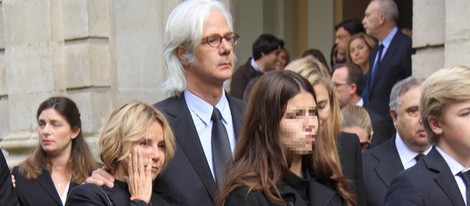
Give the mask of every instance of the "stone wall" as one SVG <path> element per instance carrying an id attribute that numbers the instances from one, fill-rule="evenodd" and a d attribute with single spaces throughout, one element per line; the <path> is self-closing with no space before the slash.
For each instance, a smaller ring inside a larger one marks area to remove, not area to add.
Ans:
<path id="1" fill-rule="evenodd" d="M 38 0 L 34 1 L 4 0 L 0 3 L 0 35 L 0 63 L 0 115 L 0 147 L 9 155 L 7 159 L 10 166 L 17 165 L 33 147 L 38 144 L 36 128 L 37 126 L 35 114 L 39 104 L 50 96 L 59 95 L 67 96 L 76 102 L 81 113 L 82 123 L 82 130 L 96 155 L 97 143 L 97 133 L 103 121 L 113 108 L 130 100 L 136 99 L 153 104 L 167 96 L 158 89 L 165 76 L 162 57 L 164 23 L 171 10 L 181 1 L 177 0 L 138 0 L 134 1 L 116 0 Z"/>

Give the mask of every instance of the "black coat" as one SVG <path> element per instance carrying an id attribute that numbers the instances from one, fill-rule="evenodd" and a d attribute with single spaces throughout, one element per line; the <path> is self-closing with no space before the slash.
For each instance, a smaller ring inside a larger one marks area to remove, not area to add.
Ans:
<path id="1" fill-rule="evenodd" d="M 18 201 L 17 196 L 13 188 L 11 178 L 10 171 L 2 151 L 0 151 L 0 205 L 2 205 L 15 206 L 19 204 Z"/>
<path id="2" fill-rule="evenodd" d="M 367 206 L 382 206 L 384 202 L 386 194 L 390 186 L 392 181 L 398 174 L 404 170 L 404 168 L 399 156 L 395 143 L 395 138 L 391 138 L 382 144 L 371 149 L 363 153 L 363 168 L 364 176 L 365 190 L 367 194 Z"/>
<path id="3" fill-rule="evenodd" d="M 362 153 L 361 151 L 358 137 L 354 134 L 342 132 L 339 136 L 337 142 L 338 151 L 340 159 L 343 175 L 351 181 L 349 191 L 356 195 L 358 206 L 365 206 L 366 200 L 366 193 L 364 188 L 362 158 Z"/>
<path id="4" fill-rule="evenodd" d="M 176 151 L 174 157 L 169 163 L 167 167 L 157 178 L 154 188 L 155 193 L 167 201 L 170 205 L 175 206 L 179 205 L 184 206 L 213 206 L 218 187 L 214 180 L 208 164 L 195 126 L 183 94 L 178 97 L 172 97 L 153 105 L 163 112 L 169 122 L 175 136 L 176 144 Z M 227 98 L 230 106 L 235 135 L 237 137 L 242 125 L 242 119 L 245 108 L 245 103 L 232 97 L 226 93 Z"/>
<path id="5" fill-rule="evenodd" d="M 62 206 L 62 203 L 57 191 L 51 178 L 49 171 L 43 169 L 41 175 L 35 180 L 31 180 L 27 179 L 19 172 L 18 167 L 14 167 L 12 172 L 15 177 L 16 181 L 16 192 L 21 206 Z M 79 184 L 70 182 L 69 187 L 69 192 Z"/>
<path id="6" fill-rule="evenodd" d="M 299 181 L 284 181 L 278 188 L 282 197 L 286 206 L 342 206 L 342 201 L 340 196 L 333 188 L 331 181 L 327 180 L 326 182 L 312 176 L 303 183 L 299 183 Z M 269 201 L 262 191 L 252 191 L 248 193 L 248 189 L 240 186 L 230 193 L 225 202 L 225 206 L 280 206 L 279 204 Z M 302 184 L 306 187 L 308 187 L 307 194 L 309 201 L 308 205 L 297 188 L 302 187 Z M 318 181 L 324 182 L 322 184 Z M 295 174 L 289 174 L 292 176 Z"/>
<path id="7" fill-rule="evenodd" d="M 465 204 L 455 179 L 449 167 L 444 159 L 434 147 L 427 155 L 414 166 L 399 174 L 392 182 L 389 190 L 384 201 L 386 206 L 406 205 L 423 206 L 465 206 Z"/>
<path id="8" fill-rule="evenodd" d="M 74 188 L 69 194 L 67 198 L 66 206 L 120 206 L 148 206 L 145 202 L 137 200 L 135 201 L 130 201 L 130 194 L 128 190 L 128 186 L 126 183 L 119 181 L 115 181 L 115 185 L 112 189 L 104 186 L 97 186 L 93 184 L 83 184 Z M 153 193 L 150 201 L 151 205 L 160 206 L 168 206 L 169 204 L 159 197 L 154 194 Z"/>

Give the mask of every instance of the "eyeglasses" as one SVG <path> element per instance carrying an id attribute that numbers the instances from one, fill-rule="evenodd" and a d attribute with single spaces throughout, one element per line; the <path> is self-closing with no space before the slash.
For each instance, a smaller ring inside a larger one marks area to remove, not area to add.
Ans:
<path id="1" fill-rule="evenodd" d="M 206 43 L 210 46 L 214 48 L 215 48 L 219 47 L 222 41 L 222 39 L 224 39 L 230 44 L 233 46 L 236 46 L 238 42 L 239 36 L 237 33 L 231 32 L 229 33 L 228 33 L 223 36 L 222 36 L 218 34 L 213 34 L 209 36 L 202 39 L 202 44 L 204 44 Z"/>

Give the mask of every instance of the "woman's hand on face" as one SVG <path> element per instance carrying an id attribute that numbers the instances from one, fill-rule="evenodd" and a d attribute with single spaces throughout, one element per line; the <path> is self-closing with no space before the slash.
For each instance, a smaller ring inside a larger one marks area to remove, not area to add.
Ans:
<path id="1" fill-rule="evenodd" d="M 112 175 L 108 173 L 105 169 L 101 168 L 98 168 L 92 172 L 92 176 L 88 177 L 85 181 L 85 183 L 93 184 L 96 185 L 101 186 L 105 185 L 110 188 L 113 188 L 114 186 L 114 179 Z"/>
<path id="2" fill-rule="evenodd" d="M 152 178 L 151 171 L 152 167 L 150 159 L 146 159 L 142 153 L 142 148 L 134 147 L 131 153 L 128 158 L 128 176 L 126 178 L 131 196 L 131 200 L 137 199 L 144 201 L 148 203 L 150 200 L 152 192 Z"/>

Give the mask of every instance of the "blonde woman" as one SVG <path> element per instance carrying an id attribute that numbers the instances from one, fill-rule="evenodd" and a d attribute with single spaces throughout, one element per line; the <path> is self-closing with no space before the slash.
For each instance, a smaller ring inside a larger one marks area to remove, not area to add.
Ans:
<path id="1" fill-rule="evenodd" d="M 329 149 L 324 151 L 329 152 L 329 156 L 334 163 L 334 170 L 329 171 L 325 171 L 324 175 L 331 175 L 336 182 L 336 187 L 339 192 L 348 187 L 350 193 L 356 195 L 357 205 L 365 205 L 365 197 L 362 168 L 362 157 L 358 139 L 354 134 L 344 133 L 340 133 L 340 111 L 339 104 L 334 93 L 334 89 L 329 72 L 323 64 L 316 60 L 308 60 L 304 58 L 293 61 L 287 65 L 285 70 L 296 72 L 308 80 L 313 87 L 317 96 L 317 104 L 320 122 L 320 133 L 319 137 Z M 345 190 L 343 196 L 346 197 L 349 193 Z"/>
<path id="2" fill-rule="evenodd" d="M 168 205 L 165 201 L 152 193 L 153 182 L 157 176 L 165 167 L 172 158 L 174 154 L 174 136 L 163 114 L 151 106 L 140 102 L 130 102 L 113 111 L 106 121 L 100 132 L 100 150 L 99 154 L 102 161 L 108 169 L 115 181 L 113 189 L 105 186 L 98 186 L 91 184 L 84 184 L 72 190 L 68 198 L 68 205 L 113 205 L 117 206 L 132 205 Z"/>
<path id="3" fill-rule="evenodd" d="M 341 111 L 341 131 L 356 134 L 359 138 L 362 151 L 367 150 L 370 146 L 371 139 L 373 131 L 372 130 L 372 124 L 371 119 L 368 112 L 362 107 L 354 105 L 349 105 L 342 108 Z"/>
<path id="4" fill-rule="evenodd" d="M 373 48 L 376 44 L 376 40 L 370 36 L 364 33 L 360 33 L 353 35 L 349 41 L 345 50 L 346 57 L 346 61 L 357 65 L 360 67 L 364 76 L 368 71 L 370 66 L 369 61 L 370 63 L 370 54 L 371 48 Z"/>

